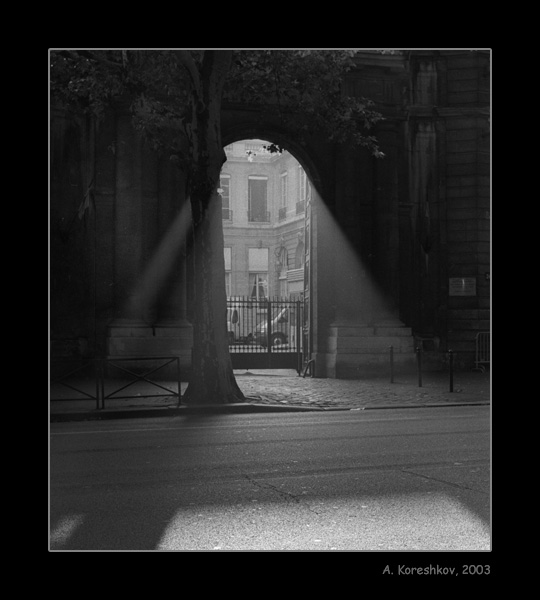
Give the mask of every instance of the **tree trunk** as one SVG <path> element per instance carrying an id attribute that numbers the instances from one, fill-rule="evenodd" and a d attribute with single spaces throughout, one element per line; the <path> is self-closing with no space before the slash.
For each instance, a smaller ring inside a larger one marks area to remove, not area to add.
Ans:
<path id="1" fill-rule="evenodd" d="M 223 251 L 223 237 L 221 207 L 221 197 L 215 192 L 206 211 L 205 219 L 196 229 L 193 243 L 194 275 L 193 339 L 192 372 L 188 389 L 184 397 L 185 401 L 190 404 L 227 403 L 244 401 L 244 396 L 236 384 L 229 352 L 226 317 L 225 269 Z M 197 202 L 196 198 L 192 198 L 192 203 Z"/>
<path id="2" fill-rule="evenodd" d="M 191 378 L 183 400 L 191 404 L 220 404 L 245 401 L 244 397 L 236 382 L 229 353 L 226 314 L 225 266 L 224 262 L 221 199 L 217 192 L 221 168 L 225 160 L 225 155 L 221 141 L 220 121 L 222 88 L 230 63 L 230 53 L 222 51 L 206 51 L 197 71 L 193 71 L 194 95 L 192 120 L 194 169 L 190 181 L 189 190 L 194 232 L 192 249 L 194 262 L 193 317 L 193 345 Z"/>

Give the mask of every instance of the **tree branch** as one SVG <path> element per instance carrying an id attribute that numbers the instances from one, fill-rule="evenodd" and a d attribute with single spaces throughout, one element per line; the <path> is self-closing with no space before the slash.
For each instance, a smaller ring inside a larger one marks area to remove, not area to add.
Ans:
<path id="1" fill-rule="evenodd" d="M 193 58 L 187 50 L 174 50 L 173 54 L 178 65 L 182 67 L 186 70 L 189 75 L 193 85 L 196 92 L 199 93 L 201 89 L 201 80 L 198 68 L 197 67 Z"/>
<path id="2" fill-rule="evenodd" d="M 64 50 L 66 51 L 58 51 L 58 54 L 66 58 L 73 60 L 78 60 L 82 58 L 105 65 L 105 66 L 110 67 L 116 69 L 122 69 L 123 65 L 122 63 L 117 63 L 113 61 L 106 59 L 96 55 L 89 51 L 85 50 L 76 50 L 70 51 Z"/>
<path id="3" fill-rule="evenodd" d="M 210 83 L 209 91 L 210 95 L 217 94 L 221 102 L 223 86 L 229 72 L 232 61 L 232 51 L 217 50 L 219 51 L 206 51 L 203 58 L 202 72 L 207 74 L 206 79 Z"/>

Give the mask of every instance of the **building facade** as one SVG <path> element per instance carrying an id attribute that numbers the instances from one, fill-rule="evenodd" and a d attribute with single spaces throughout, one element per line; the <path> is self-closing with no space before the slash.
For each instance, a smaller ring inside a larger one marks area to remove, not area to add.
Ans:
<path id="1" fill-rule="evenodd" d="M 419 346 L 440 366 L 451 348 L 464 366 L 474 365 L 476 334 L 490 330 L 490 208 L 490 51 L 426 50 L 388 53 L 361 52 L 343 84 L 349 94 L 373 99 L 385 118 L 373 131 L 386 158 L 377 160 L 363 150 L 332 143 L 315 130 L 299 140 L 279 122 L 241 104 L 223 106 L 222 141 L 229 150 L 220 185 L 222 189 L 228 295 L 299 295 L 303 286 L 311 355 L 319 377 L 360 377 L 371 368 L 387 364 L 388 346 L 394 346 L 396 360 L 414 361 L 414 349 Z M 50 323 L 51 357 L 132 356 L 180 356 L 183 370 L 189 370 L 191 353 L 190 282 L 195 275 L 190 268 L 188 236 L 189 214 L 182 172 L 168 159 L 157 157 L 133 129 L 128 108 L 119 103 L 100 125 L 61 110 L 51 109 L 50 204 Z M 247 140 L 266 140 L 286 148 L 288 154 L 261 156 L 251 162 L 235 154 L 237 145 Z"/>
<path id="2" fill-rule="evenodd" d="M 287 150 L 272 154 L 266 148 L 269 143 L 263 140 L 242 140 L 226 146 L 227 161 L 222 169 L 220 187 L 223 204 L 224 247 L 227 296 L 258 299 L 276 297 L 294 300 L 303 298 L 304 292 L 305 235 L 305 221 L 306 207 L 310 201 L 311 185 L 305 171 L 295 158 Z"/>

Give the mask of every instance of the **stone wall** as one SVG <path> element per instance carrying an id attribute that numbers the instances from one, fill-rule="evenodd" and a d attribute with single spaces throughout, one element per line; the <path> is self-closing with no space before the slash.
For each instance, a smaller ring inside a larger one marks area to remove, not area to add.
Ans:
<path id="1" fill-rule="evenodd" d="M 373 98 L 386 119 L 373 130 L 387 156 L 378 161 L 362 150 L 330 144 L 316 131 L 301 142 L 285 132 L 277 119 L 264 119 L 249 107 L 226 106 L 223 115 L 223 143 L 244 139 L 265 139 L 283 145 L 301 162 L 313 185 L 310 269 L 310 331 L 313 353 L 321 358 L 322 376 L 349 376 L 358 372 L 356 359 L 369 345 L 366 334 L 380 336 L 384 332 L 397 336 L 404 353 L 409 353 L 411 332 L 423 349 L 443 354 L 450 348 L 471 365 L 476 334 L 490 327 L 490 56 L 489 52 L 449 51 L 415 51 L 384 55 L 368 52 L 361 54 L 346 83 L 351 93 Z M 51 116 L 51 193 L 50 210 L 52 355 L 120 356 L 181 355 L 183 370 L 190 365 L 189 281 L 192 276 L 186 260 L 189 219 L 181 173 L 166 158 L 158 159 L 131 128 L 129 116 L 120 105 L 99 126 L 55 109 Z M 343 259 L 345 252 L 351 252 L 359 266 L 353 273 Z M 387 342 L 378 338 L 373 344 L 379 351 Z"/>

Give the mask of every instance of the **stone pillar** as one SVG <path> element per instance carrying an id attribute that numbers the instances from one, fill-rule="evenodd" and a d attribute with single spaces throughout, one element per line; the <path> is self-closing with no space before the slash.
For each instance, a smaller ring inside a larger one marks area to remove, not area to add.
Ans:
<path id="1" fill-rule="evenodd" d="M 141 143 L 131 125 L 131 118 L 126 115 L 120 115 L 117 122 L 116 154 L 115 238 L 115 323 L 140 325 L 144 324 L 142 301 L 135 295 L 137 280 L 141 272 L 143 253 L 142 229 L 143 225 L 141 173 Z"/>
<path id="2" fill-rule="evenodd" d="M 191 223 L 191 215 L 188 202 L 184 197 L 184 183 L 180 171 L 168 163 L 162 163 L 159 172 L 159 219 L 160 241 L 167 240 L 173 254 L 170 258 L 170 266 L 165 274 L 157 308 L 157 315 L 153 328 L 156 348 L 160 348 L 165 355 L 171 354 L 180 357 L 181 372 L 185 374 L 191 368 L 192 327 L 187 318 L 187 285 L 186 245 Z"/>
<path id="3" fill-rule="evenodd" d="M 396 366 L 414 361 L 412 331 L 399 320 L 394 294 L 399 290 L 398 282 L 399 226 L 396 159 L 392 156 L 384 166 L 376 165 L 370 156 L 349 153 L 340 153 L 336 162 L 336 205 L 335 216 L 328 213 L 326 223 L 318 222 L 318 240 L 326 239 L 326 249 L 333 254 L 332 269 L 332 291 L 333 317 L 326 327 L 325 341 L 319 336 L 321 350 L 316 357 L 316 376 L 342 378 L 360 378 L 375 371 L 388 370 L 389 348 L 393 347 Z M 326 284 L 321 280 L 319 289 Z"/>
<path id="4" fill-rule="evenodd" d="M 139 356 L 147 354 L 144 339 L 151 335 L 151 330 L 143 296 L 138 286 L 141 282 L 146 246 L 144 236 L 145 220 L 144 201 L 146 200 L 142 182 L 143 170 L 142 141 L 133 128 L 130 115 L 120 113 L 117 118 L 116 139 L 114 149 L 116 157 L 116 181 L 114 215 L 114 265 L 115 315 L 108 332 L 108 354 L 112 356 Z"/>

